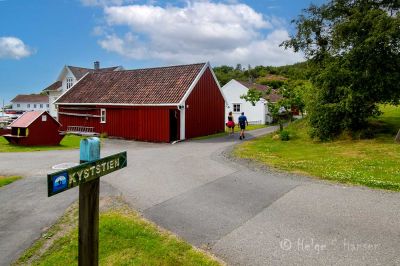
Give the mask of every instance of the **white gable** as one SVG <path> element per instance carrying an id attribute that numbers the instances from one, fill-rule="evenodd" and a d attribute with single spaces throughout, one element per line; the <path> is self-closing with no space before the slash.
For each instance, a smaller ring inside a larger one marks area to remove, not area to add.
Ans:
<path id="1" fill-rule="evenodd" d="M 249 89 L 245 86 L 239 82 L 235 80 L 231 80 L 226 84 L 222 87 L 222 92 L 223 91 L 227 101 L 226 113 L 226 117 L 231 110 L 236 121 L 241 112 L 244 112 L 249 122 L 259 123 L 264 124 L 266 120 L 266 102 L 263 98 L 254 106 L 250 103 L 240 97 L 243 95 L 247 94 Z M 240 111 L 237 111 L 238 106 Z"/>

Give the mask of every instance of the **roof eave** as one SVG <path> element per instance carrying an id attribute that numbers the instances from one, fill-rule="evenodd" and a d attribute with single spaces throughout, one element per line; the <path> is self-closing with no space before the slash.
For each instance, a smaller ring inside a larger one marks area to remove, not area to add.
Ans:
<path id="1" fill-rule="evenodd" d="M 154 104 L 139 104 L 121 103 L 65 103 L 62 102 L 58 103 L 53 103 L 56 105 L 93 105 L 112 106 L 177 106 L 181 103 L 172 103 Z"/>

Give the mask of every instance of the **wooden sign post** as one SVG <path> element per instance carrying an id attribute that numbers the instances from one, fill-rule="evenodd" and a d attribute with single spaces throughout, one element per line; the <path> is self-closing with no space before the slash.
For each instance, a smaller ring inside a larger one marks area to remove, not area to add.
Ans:
<path id="1" fill-rule="evenodd" d="M 79 187 L 79 228 L 78 239 L 79 243 L 78 258 L 78 265 L 98 265 L 98 246 L 99 210 L 99 177 L 81 185 Z M 82 139 L 80 145 L 80 164 L 93 161 L 100 159 L 100 140 L 97 138 L 92 138 L 90 139 Z"/>
<path id="2" fill-rule="evenodd" d="M 79 238 L 78 265 L 84 266 L 91 265 L 98 265 L 98 247 L 99 243 L 98 239 L 99 217 L 99 177 L 103 176 L 127 166 L 127 154 L 124 152 L 105 157 L 100 159 L 100 140 L 96 137 L 81 140 L 80 145 L 80 165 L 50 174 L 48 174 L 48 195 L 49 197 L 79 185 Z"/>

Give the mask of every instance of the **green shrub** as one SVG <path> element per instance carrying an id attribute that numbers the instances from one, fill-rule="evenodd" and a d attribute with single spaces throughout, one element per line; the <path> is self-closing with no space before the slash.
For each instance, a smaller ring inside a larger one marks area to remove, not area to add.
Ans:
<path id="1" fill-rule="evenodd" d="M 285 83 L 285 81 L 279 80 L 262 80 L 261 79 L 260 84 L 269 86 L 273 88 L 274 89 L 278 89 L 282 87 Z"/>
<path id="2" fill-rule="evenodd" d="M 283 141 L 288 141 L 290 139 L 289 132 L 285 130 L 282 130 L 280 133 L 280 139 Z"/>
<path id="3" fill-rule="evenodd" d="M 107 132 L 103 132 L 100 134 L 100 138 L 108 138 L 108 136 Z"/>

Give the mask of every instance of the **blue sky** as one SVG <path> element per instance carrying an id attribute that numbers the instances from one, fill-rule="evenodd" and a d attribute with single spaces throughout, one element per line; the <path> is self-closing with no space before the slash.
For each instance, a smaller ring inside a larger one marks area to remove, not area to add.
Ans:
<path id="1" fill-rule="evenodd" d="M 189 0 L 184 1 L 130 0 L 0 0 L 0 102 L 4 99 L 7 104 L 16 94 L 37 93 L 55 80 L 64 65 L 92 67 L 93 61 L 98 60 L 103 67 L 121 65 L 127 69 L 209 61 L 214 66 L 223 64 L 234 65 L 239 62 L 243 65 L 279 65 L 290 64 L 302 60 L 302 55 L 280 49 L 278 44 L 294 31 L 289 21 L 296 17 L 300 11 L 311 3 L 322 4 L 325 0 L 223 0 L 219 1 Z"/>

